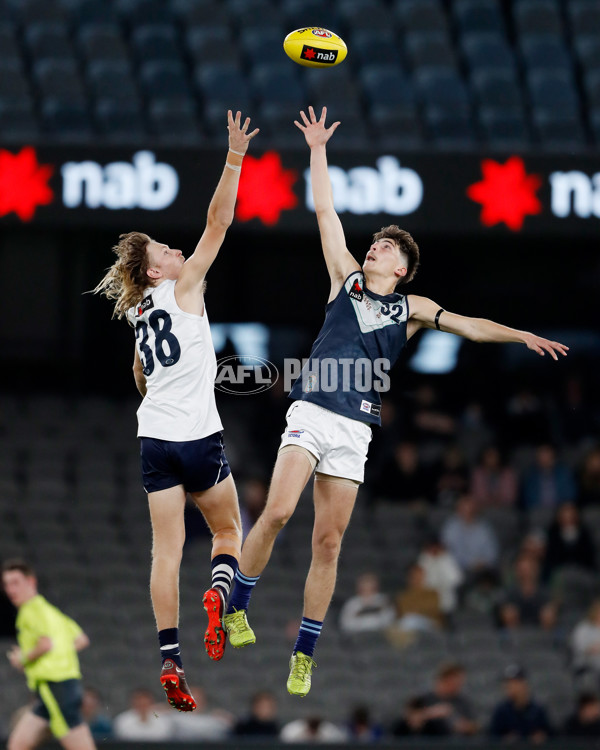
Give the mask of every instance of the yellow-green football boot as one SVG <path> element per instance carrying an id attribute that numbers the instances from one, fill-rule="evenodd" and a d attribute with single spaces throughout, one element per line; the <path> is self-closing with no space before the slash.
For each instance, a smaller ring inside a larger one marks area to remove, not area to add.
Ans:
<path id="1" fill-rule="evenodd" d="M 290 694 L 305 697 L 310 690 L 312 670 L 316 665 L 315 661 L 309 656 L 298 651 L 290 658 L 290 673 L 287 683 L 287 689 Z"/>
<path id="2" fill-rule="evenodd" d="M 228 635 L 228 640 L 234 648 L 240 648 L 252 644 L 256 642 L 256 637 L 247 620 L 247 615 L 246 610 L 236 610 L 232 613 L 223 616 L 223 625 Z"/>

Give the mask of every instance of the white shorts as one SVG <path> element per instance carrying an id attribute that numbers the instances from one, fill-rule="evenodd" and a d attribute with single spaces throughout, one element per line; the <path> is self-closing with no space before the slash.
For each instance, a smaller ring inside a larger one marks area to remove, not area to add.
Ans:
<path id="1" fill-rule="evenodd" d="M 372 437 L 371 427 L 367 424 L 336 413 L 307 401 L 298 400 L 291 405 L 286 415 L 287 426 L 282 436 L 281 447 L 289 445 L 297 445 L 309 451 L 317 460 L 316 471 L 324 474 L 353 480 L 359 483 L 364 482 L 364 467 L 366 462 L 368 447 Z"/>

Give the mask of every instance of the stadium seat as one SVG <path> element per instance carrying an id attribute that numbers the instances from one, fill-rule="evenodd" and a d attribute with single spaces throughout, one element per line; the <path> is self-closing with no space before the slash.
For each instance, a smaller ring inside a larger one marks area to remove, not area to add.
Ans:
<path id="1" fill-rule="evenodd" d="M 22 55 L 15 31 L 12 25 L 0 25 L 0 65 L 6 62 L 20 66 L 22 61 Z"/>
<path id="2" fill-rule="evenodd" d="M 504 33 L 504 21 L 500 5 L 488 0 L 456 0 L 452 5 L 455 18 L 461 33 L 469 33 L 473 32 L 484 33 Z"/>
<path id="3" fill-rule="evenodd" d="M 245 61 L 249 67 L 268 64 L 276 66 L 283 63 L 286 59 L 282 44 L 281 36 L 277 30 L 270 29 L 264 30 L 254 27 L 242 29 L 240 35 L 240 42 Z M 223 51 L 216 44 L 209 59 L 217 60 L 220 53 L 224 59 L 235 59 L 238 55 L 237 46 L 231 41 L 229 51 Z"/>
<path id="4" fill-rule="evenodd" d="M 225 104 L 227 109 L 238 109 L 247 110 L 250 101 L 248 81 L 236 68 L 226 64 L 213 64 L 197 68 L 195 74 L 195 80 L 207 104 L 218 104 L 220 108 Z"/>
<path id="5" fill-rule="evenodd" d="M 172 22 L 172 15 L 170 12 L 170 4 L 162 2 L 159 0 L 142 0 L 133 6 L 127 15 L 127 21 L 133 33 L 142 26 L 146 24 L 150 24 L 162 27 L 168 27 Z"/>
<path id="6" fill-rule="evenodd" d="M 192 91 L 187 79 L 186 71 L 183 65 L 173 62 L 154 61 L 145 63 L 140 67 L 139 76 L 143 92 L 148 99 L 154 98 L 188 100 L 192 100 Z"/>
<path id="7" fill-rule="evenodd" d="M 278 68 L 268 65 L 254 67 L 251 78 L 254 90 L 259 101 L 276 101 L 280 103 L 297 103 L 301 106 L 305 99 L 305 93 L 301 84 L 293 69 L 287 66 Z"/>
<path id="8" fill-rule="evenodd" d="M 552 112 L 575 115 L 579 109 L 579 99 L 572 76 L 564 71 L 531 71 L 527 77 L 528 90 L 533 107 Z"/>
<path id="9" fill-rule="evenodd" d="M 573 66 L 573 60 L 564 43 L 558 38 L 543 36 L 533 36 L 531 37 L 522 37 L 520 44 L 520 49 L 522 58 L 527 69 L 531 70 L 535 69 L 540 70 L 571 70 Z"/>
<path id="10" fill-rule="evenodd" d="M 593 70 L 600 70 L 600 31 L 598 35 L 577 37 L 574 42 L 577 58 L 584 71 Z"/>
<path id="11" fill-rule="evenodd" d="M 366 66 L 359 71 L 359 76 L 365 96 L 370 105 L 393 101 L 396 106 L 401 107 L 406 104 L 414 104 L 415 96 L 411 81 L 400 71 L 394 66 Z"/>
<path id="12" fill-rule="evenodd" d="M 244 0 L 224 0 L 228 13 L 229 23 L 234 25 L 239 31 L 246 28 L 279 29 L 282 36 L 285 28 L 284 16 L 278 5 L 272 3 L 267 0 L 253 0 L 252 4 Z"/>
<path id="13" fill-rule="evenodd" d="M 338 21 L 335 5 L 334 3 L 323 3 L 322 0 L 282 0 L 282 9 L 289 29 L 303 28 L 307 25 L 312 26 L 319 26 L 330 29 L 335 29 Z"/>
<path id="14" fill-rule="evenodd" d="M 85 140 L 94 132 L 85 104 L 72 100 L 68 100 L 49 98 L 42 101 L 41 111 L 44 130 L 57 138 L 68 140 L 81 139 Z"/>
<path id="15" fill-rule="evenodd" d="M 150 129 L 153 135 L 167 142 L 175 140 L 179 142 L 198 144 L 201 136 L 198 125 L 197 116 L 194 105 L 191 101 L 183 102 L 174 102 L 167 100 L 156 100 L 151 102 L 149 107 Z"/>
<path id="16" fill-rule="evenodd" d="M 562 115 L 557 113 L 535 110 L 532 115 L 535 132 L 540 143 L 547 148 L 572 151 L 573 149 L 582 148 L 586 145 L 586 141 L 581 124 L 580 119 L 577 115 Z"/>
<path id="17" fill-rule="evenodd" d="M 24 138 L 33 139 L 38 137 L 40 133 L 39 125 L 30 100 L 25 98 L 14 100 L 15 99 L 8 100 L 0 99 L 0 137 L 4 139 L 19 140 Z M 6 492 L 3 488 L 0 493 L 3 499 L 7 498 Z"/>
<path id="18" fill-rule="evenodd" d="M 394 25 L 394 18 L 387 6 L 378 0 L 345 0 L 337 5 L 338 11 L 345 35 L 354 29 L 378 31 L 385 29 L 392 29 Z"/>
<path id="19" fill-rule="evenodd" d="M 42 97 L 54 99 L 60 99 L 65 102 L 83 102 L 87 96 L 77 66 L 74 61 L 62 60 L 41 60 L 34 63 L 33 68 L 33 75 L 39 92 Z"/>
<path id="20" fill-rule="evenodd" d="M 94 24 L 81 27 L 77 35 L 79 51 L 88 61 L 101 60 L 115 62 L 127 60 L 129 56 L 129 51 L 122 38 L 119 28 L 111 24 Z"/>
<path id="21" fill-rule="evenodd" d="M 590 116 L 590 127 L 593 139 L 596 145 L 600 147 L 600 107 L 599 107 L 591 111 Z"/>
<path id="22" fill-rule="evenodd" d="M 448 25 L 446 16 L 441 3 L 436 0 L 397 0 L 394 4 L 394 11 L 405 32 L 433 32 L 448 33 Z"/>
<path id="23" fill-rule="evenodd" d="M 484 141 L 491 146 L 499 148 L 521 148 L 528 143 L 530 138 L 526 120 L 522 110 L 509 110 L 504 108 L 484 107 L 479 110 L 480 128 Z"/>
<path id="24" fill-rule="evenodd" d="M 358 92 L 354 77 L 349 74 L 350 69 L 341 66 L 330 70 L 322 71 L 318 69 L 308 70 L 305 76 L 309 102 L 323 103 L 327 106 L 329 101 L 332 105 L 344 105 L 357 109 L 359 105 Z"/>
<path id="25" fill-rule="evenodd" d="M 481 70 L 474 73 L 471 79 L 471 83 L 479 105 L 484 107 L 507 108 L 522 108 L 523 104 L 522 95 L 518 79 L 515 72 L 501 69 L 493 70 Z"/>
<path id="26" fill-rule="evenodd" d="M 411 67 L 416 69 L 430 68 L 451 69 L 456 68 L 456 59 L 452 46 L 444 34 L 437 33 L 407 33 L 405 37 L 405 48 Z"/>
<path id="27" fill-rule="evenodd" d="M 92 24 L 102 24 L 117 25 L 119 21 L 118 15 L 112 6 L 103 0 L 85 0 L 74 7 L 73 14 L 76 21 L 76 26 L 80 28 Z"/>
<path id="28" fill-rule="evenodd" d="M 30 26 L 24 30 L 24 37 L 29 54 L 35 59 L 61 59 L 74 60 L 74 52 L 68 35 L 66 29 L 63 25 L 55 23 L 37 23 Z"/>
<path id="29" fill-rule="evenodd" d="M 565 4 L 565 8 L 569 17 L 572 35 L 576 43 L 579 38 L 592 34 L 600 35 L 600 7 L 595 0 L 570 0 Z"/>
<path id="30" fill-rule="evenodd" d="M 399 68 L 402 68 L 401 45 L 392 29 L 375 31 L 362 29 L 354 31 L 348 41 L 349 47 L 352 51 L 351 62 L 359 69 L 367 65 L 395 65 Z"/>
<path id="31" fill-rule="evenodd" d="M 592 109 L 597 111 L 600 107 L 600 70 L 592 70 L 584 75 L 584 79 L 583 79 L 587 102 L 588 106 Z"/>
<path id="32" fill-rule="evenodd" d="M 137 101 L 139 94 L 136 84 L 132 76 L 129 64 L 125 62 L 94 61 L 89 64 L 87 71 L 87 77 L 92 93 L 97 100 L 104 99 L 125 102 Z"/>
<path id="33" fill-rule="evenodd" d="M 229 22 L 227 10 L 224 4 L 215 0 L 173 0 L 172 5 L 172 11 L 174 15 L 179 21 L 180 25 L 183 30 L 195 27 L 202 27 L 214 25 L 228 26 Z"/>
<path id="34" fill-rule="evenodd" d="M 501 34 L 489 33 L 482 33 L 463 34 L 460 41 L 463 55 L 470 69 L 474 71 L 485 69 L 499 69 L 511 71 L 515 71 L 515 57 L 512 49 Z"/>
<path id="35" fill-rule="evenodd" d="M 216 64 L 226 59 L 228 64 L 241 69 L 238 44 L 233 42 L 231 31 L 227 26 L 209 26 L 207 27 L 193 27 L 185 31 L 185 46 L 188 53 L 195 65 L 204 64 Z"/>
<path id="36" fill-rule="evenodd" d="M 131 38 L 131 43 L 134 54 L 140 64 L 146 61 L 181 61 L 181 45 L 174 27 L 169 25 L 162 26 L 153 24 L 139 26 L 132 31 Z"/>
<path id="37" fill-rule="evenodd" d="M 562 35 L 562 23 L 558 3 L 553 0 L 515 0 L 513 7 L 513 13 L 515 25 L 519 35 L 530 34 L 554 34 L 558 36 Z"/>
<path id="38" fill-rule="evenodd" d="M 68 22 L 67 15 L 63 7 L 60 3 L 52 2 L 46 2 L 46 0 L 24 0 L 15 5 L 18 10 L 18 17 L 25 29 L 38 22 L 54 22 L 66 26 Z"/>
<path id="39" fill-rule="evenodd" d="M 447 70 L 426 70 L 417 70 L 414 77 L 415 85 L 421 99 L 427 106 L 446 109 L 453 112 L 465 112 L 469 107 L 469 97 L 463 80 L 454 72 Z"/>

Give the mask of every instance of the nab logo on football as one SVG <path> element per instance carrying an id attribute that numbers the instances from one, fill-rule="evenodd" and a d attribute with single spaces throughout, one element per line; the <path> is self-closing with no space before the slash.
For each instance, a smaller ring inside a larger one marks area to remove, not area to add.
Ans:
<path id="1" fill-rule="evenodd" d="M 314 46 L 310 46 L 305 44 L 302 49 L 301 58 L 307 60 L 324 64 L 335 64 L 338 54 L 338 50 L 333 50 L 321 49 Z"/>

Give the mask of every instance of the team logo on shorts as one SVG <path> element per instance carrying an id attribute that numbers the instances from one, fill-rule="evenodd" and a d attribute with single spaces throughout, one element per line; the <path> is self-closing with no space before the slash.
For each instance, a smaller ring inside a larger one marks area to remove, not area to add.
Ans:
<path id="1" fill-rule="evenodd" d="M 302 433 L 304 433 L 304 430 L 290 430 L 292 431 L 288 431 L 288 437 L 296 438 L 300 438 Z"/>

